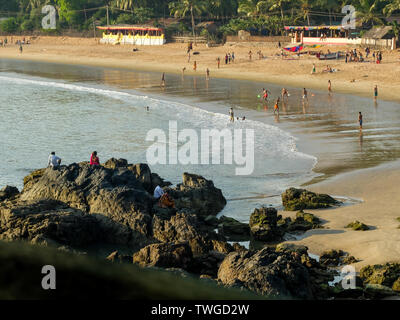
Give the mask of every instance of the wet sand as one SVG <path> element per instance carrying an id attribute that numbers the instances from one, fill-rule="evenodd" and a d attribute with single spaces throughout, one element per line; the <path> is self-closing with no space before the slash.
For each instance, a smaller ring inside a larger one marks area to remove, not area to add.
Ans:
<path id="1" fill-rule="evenodd" d="M 400 180 L 400 161 L 372 168 L 360 170 L 340 175 L 318 184 L 309 187 L 310 190 L 338 196 L 346 196 L 362 200 L 359 204 L 340 207 L 335 209 L 319 210 L 305 210 L 313 213 L 326 222 L 324 224 L 325 229 L 310 230 L 304 234 L 303 239 L 293 243 L 306 245 L 312 253 L 320 255 L 323 251 L 332 249 L 343 250 L 361 261 L 353 265 L 358 269 L 366 265 L 393 262 L 400 262 L 400 223 L 397 219 L 400 215 L 400 198 L 398 184 Z M 362 222 L 369 226 L 372 230 L 364 231 L 355 231 L 343 227 L 356 220 Z M 292 216 L 294 213 L 283 212 L 283 216 Z"/>
<path id="2" fill-rule="evenodd" d="M 198 51 L 200 55 L 192 55 L 189 62 L 186 53 L 187 44 L 172 43 L 161 46 L 139 46 L 139 51 L 133 53 L 131 45 L 122 46 L 102 45 L 98 43 L 98 39 L 59 37 L 39 37 L 31 41 L 30 45 L 24 46 L 24 52 L 19 54 L 17 45 L 10 45 L 6 48 L 0 48 L 0 58 L 12 58 L 83 65 L 102 66 L 141 70 L 145 70 L 174 73 L 180 74 L 185 66 L 187 74 L 205 75 L 206 68 L 210 68 L 210 77 L 264 81 L 276 84 L 327 90 L 327 80 L 332 80 L 332 87 L 334 92 L 349 93 L 372 97 L 374 84 L 379 85 L 379 97 L 384 99 L 400 101 L 400 93 L 397 89 L 400 82 L 398 75 L 400 68 L 400 55 L 398 51 L 383 50 L 383 63 L 379 65 L 373 63 L 371 56 L 365 63 L 351 63 L 345 64 L 343 60 L 319 61 L 313 56 L 303 55 L 299 58 L 295 55 L 289 53 L 287 58 L 283 59 L 279 56 L 281 50 L 276 47 L 269 47 L 258 44 L 235 44 L 209 48 L 204 44 L 198 44 L 194 47 L 194 51 Z M 235 52 L 235 62 L 227 65 L 224 64 L 223 58 L 227 52 Z M 317 50 L 325 52 L 352 49 L 349 47 L 339 47 L 325 46 Z M 327 64 L 339 71 L 332 73 L 322 72 Z M 311 72 L 313 63 L 316 64 L 317 73 L 311 76 Z M 258 59 L 257 50 L 262 52 L 266 59 Z M 221 57 L 221 68 L 217 68 L 217 57 Z M 193 60 L 197 61 L 197 71 L 193 70 Z M 247 53 L 252 50 L 251 62 Z M 14 42 L 22 37 L 13 37 Z"/>

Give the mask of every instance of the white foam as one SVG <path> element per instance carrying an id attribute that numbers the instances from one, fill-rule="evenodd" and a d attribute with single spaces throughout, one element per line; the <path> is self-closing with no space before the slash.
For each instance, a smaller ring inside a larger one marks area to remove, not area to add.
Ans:
<path id="1" fill-rule="evenodd" d="M 4 81 L 22 85 L 33 85 L 57 88 L 64 90 L 83 92 L 106 96 L 115 99 L 134 104 L 137 107 L 149 106 L 153 115 L 155 113 L 162 117 L 174 117 L 191 128 L 204 129 L 222 129 L 226 128 L 251 129 L 255 130 L 255 150 L 256 158 L 261 161 L 256 161 L 262 168 L 263 164 L 273 170 L 274 166 L 279 167 L 281 159 L 296 161 L 296 166 L 300 171 L 309 172 L 313 169 L 317 162 L 316 157 L 297 151 L 296 138 L 289 133 L 275 126 L 248 119 L 230 124 L 228 115 L 209 111 L 200 108 L 189 104 L 185 104 L 174 101 L 169 101 L 144 95 L 125 92 L 92 87 L 56 81 L 48 81 L 8 76 L 0 76 L 0 81 Z M 285 171 L 293 170 L 293 166 L 288 166 Z M 184 129 L 179 123 L 178 130 Z M 279 172 L 283 170 L 275 168 Z M 269 162 L 264 160 L 269 159 Z"/>

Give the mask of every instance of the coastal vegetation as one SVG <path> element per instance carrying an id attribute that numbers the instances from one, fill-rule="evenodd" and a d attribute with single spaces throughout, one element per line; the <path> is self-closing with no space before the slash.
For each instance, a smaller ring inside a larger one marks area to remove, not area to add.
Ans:
<path id="1" fill-rule="evenodd" d="M 192 35 L 197 34 L 221 39 L 225 36 L 235 34 L 240 30 L 246 30 L 255 35 L 282 35 L 284 25 L 340 24 L 346 13 L 342 13 L 342 8 L 346 5 L 351 5 L 355 7 L 359 26 L 366 28 L 378 25 L 391 25 L 398 34 L 399 27 L 396 18 L 400 13 L 400 0 L 301 0 L 297 1 L 281 0 L 229 0 L 225 1 L 219 0 L 103 0 L 0 0 L 0 31 L 5 34 L 35 32 L 43 32 L 61 34 L 69 31 L 86 32 L 93 35 L 93 28 L 97 25 L 132 24 L 145 24 L 166 28 L 167 34 Z M 42 23 L 43 15 L 42 8 L 48 4 L 53 5 L 57 10 L 57 30 L 42 30 Z M 211 30 L 200 22 L 214 22 L 216 27 Z"/>

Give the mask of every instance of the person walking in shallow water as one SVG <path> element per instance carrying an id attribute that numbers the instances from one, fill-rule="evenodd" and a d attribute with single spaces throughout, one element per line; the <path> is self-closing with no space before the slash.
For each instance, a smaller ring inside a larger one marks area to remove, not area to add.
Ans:
<path id="1" fill-rule="evenodd" d="M 332 91 L 332 87 L 331 82 L 332 81 L 328 80 L 328 92 L 331 93 Z"/>
<path id="2" fill-rule="evenodd" d="M 359 112 L 358 119 L 359 125 L 359 129 L 362 130 L 363 121 L 363 117 L 361 113 L 362 112 Z"/>

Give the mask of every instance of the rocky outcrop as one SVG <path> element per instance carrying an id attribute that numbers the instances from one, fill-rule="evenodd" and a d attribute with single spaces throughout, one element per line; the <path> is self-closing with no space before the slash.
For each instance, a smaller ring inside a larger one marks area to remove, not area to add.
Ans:
<path id="1" fill-rule="evenodd" d="M 279 240 L 283 236 L 284 232 L 277 224 L 278 219 L 277 210 L 274 208 L 260 207 L 262 208 L 257 209 L 251 214 L 249 223 L 251 235 L 253 239 L 267 242 Z"/>
<path id="2" fill-rule="evenodd" d="M 185 241 L 180 243 L 162 243 L 154 244 L 147 246 L 143 248 L 138 252 L 133 255 L 133 262 L 143 267 L 151 267 L 174 268 L 180 268 L 187 269 L 192 261 L 193 256 L 189 245 Z"/>
<path id="3" fill-rule="evenodd" d="M 363 223 L 358 221 L 355 221 L 350 223 L 344 228 L 351 228 L 352 230 L 359 231 L 365 231 L 370 229 L 367 225 Z"/>
<path id="4" fill-rule="evenodd" d="M 6 199 L 11 199 L 15 197 L 19 194 L 19 190 L 15 187 L 11 186 L 6 186 L 0 190 L 0 202 L 3 201 L 8 200 Z"/>
<path id="5" fill-rule="evenodd" d="M 227 250 L 225 246 L 217 241 L 221 240 L 225 240 L 222 236 L 210 231 L 202 225 L 195 214 L 178 213 L 169 219 L 164 219 L 154 216 L 152 226 L 153 237 L 162 242 L 187 241 L 189 244 L 194 255 L 200 255 L 206 253 L 211 250 Z"/>
<path id="6" fill-rule="evenodd" d="M 310 277 L 306 267 L 302 265 L 300 260 L 289 252 L 282 252 L 278 253 L 272 248 L 266 247 L 257 252 L 234 252 L 229 254 L 220 265 L 218 272 L 218 278 L 224 285 L 229 285 L 239 284 L 248 289 L 264 295 L 275 295 L 290 298 L 309 299 L 313 298 L 311 287 Z"/>
<path id="7" fill-rule="evenodd" d="M 329 250 L 323 252 L 320 257 L 320 261 L 321 265 L 333 267 L 336 266 L 351 264 L 359 261 L 353 256 L 348 255 L 350 254 L 344 252 L 341 250 Z"/>
<path id="8" fill-rule="evenodd" d="M 80 210 L 70 207 L 64 203 L 54 200 L 40 200 L 37 201 L 3 202 L 0 206 L 0 239 L 10 241 L 23 240 L 38 244 L 61 246 L 67 246 L 79 248 L 95 243 L 107 243 L 128 245 L 133 239 L 131 230 L 126 226 L 119 224 L 104 216 L 88 215 Z"/>
<path id="9" fill-rule="evenodd" d="M 281 195 L 282 199 L 283 206 L 285 207 L 285 210 L 291 211 L 307 209 L 327 208 L 341 203 L 330 196 L 326 194 L 319 194 L 303 189 L 289 188 Z"/>
<path id="10" fill-rule="evenodd" d="M 390 288 L 398 292 L 400 292 L 398 285 L 400 281 L 400 264 L 396 263 L 388 263 L 381 265 L 371 265 L 364 267 L 360 270 L 360 276 L 364 282 L 364 284 L 373 284 L 382 285 Z"/>
<path id="11" fill-rule="evenodd" d="M 219 218 L 218 225 L 218 229 L 219 233 L 223 235 L 230 240 L 235 241 L 248 241 L 250 238 L 250 228 L 248 224 L 246 223 L 242 223 L 232 218 L 223 216 Z"/>
<path id="12" fill-rule="evenodd" d="M 176 186 L 176 188 L 170 189 L 169 192 L 175 201 L 176 208 L 179 210 L 185 209 L 197 215 L 205 217 L 209 215 L 215 215 L 221 211 L 226 205 L 226 200 L 223 195 L 221 190 L 215 187 L 212 181 L 195 174 L 183 173 L 183 183 Z"/>
<path id="13" fill-rule="evenodd" d="M 25 185 L 20 197 L 21 200 L 34 200 L 51 199 L 61 201 L 72 207 L 87 213 L 104 215 L 118 223 L 125 225 L 144 236 L 148 236 L 150 231 L 151 219 L 151 210 L 153 203 L 153 199 L 144 188 L 141 182 L 137 180 L 133 172 L 125 167 L 118 167 L 111 169 L 102 166 L 92 167 L 84 163 L 77 164 L 75 163 L 68 166 L 61 166 L 57 171 L 47 167 L 41 174 L 36 176 L 33 184 L 30 178 Z"/>

